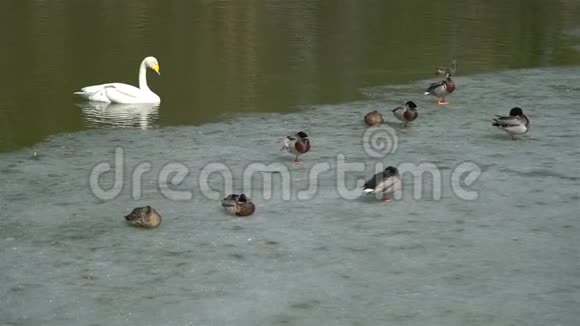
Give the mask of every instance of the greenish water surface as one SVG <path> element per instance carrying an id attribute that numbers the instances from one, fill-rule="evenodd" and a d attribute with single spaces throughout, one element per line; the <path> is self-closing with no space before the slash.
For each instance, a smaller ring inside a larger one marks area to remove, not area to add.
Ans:
<path id="1" fill-rule="evenodd" d="M 7 0 L 1 9 L 0 152 L 0 325 L 431 325 L 460 326 L 551 325 L 577 326 L 580 319 L 580 239 L 579 235 L 580 115 L 580 1 L 246 1 L 168 1 Z M 71 94 L 81 87 L 106 82 L 137 83 L 137 65 L 148 54 L 159 58 L 162 76 L 150 75 L 149 84 L 162 98 L 161 107 L 85 104 Z M 402 198 L 389 204 L 367 198 L 347 198 L 341 192 L 341 181 L 354 191 L 383 165 L 406 166 L 414 173 L 430 165 L 436 173 L 422 180 L 404 173 Z M 203 174 L 211 165 L 230 177 L 233 189 L 246 192 L 256 205 L 256 213 L 246 220 L 224 214 L 219 200 L 227 188 L 220 174 Z M 435 78 L 433 69 L 454 59 L 458 60 L 457 88 L 444 108 L 421 93 Z M 530 131 L 516 141 L 490 125 L 495 114 L 506 114 L 512 106 L 521 106 L 531 120 Z M 308 131 L 314 145 L 301 164 L 291 164 L 292 155 L 279 151 L 283 137 L 300 129 Z M 152 205 L 164 217 L 160 227 L 152 230 L 129 228 L 123 219 L 134 207 Z M 464 162 L 480 169 L 481 175 L 465 189 L 478 195 L 470 199 L 456 189 L 453 177 Z M 381 156 L 370 156 L 365 134 L 390 130 L 392 150 Z M 419 117 L 406 129 L 389 112 L 409 98 L 419 105 Z M 247 183 L 244 177 L 252 164 L 283 167 L 288 173 L 273 174 L 269 188 L 263 170 Z M 364 127 L 361 117 L 374 109 L 385 114 L 385 129 Z M 171 183 L 160 175 L 169 166 L 188 169 L 183 182 Z M 95 191 L 95 183 L 106 189 L 119 181 L 118 194 L 107 199 Z M 340 177 L 342 161 L 363 165 L 363 169 Z M 116 166 L 95 182 L 91 173 L 107 162 Z M 192 193 L 184 200 L 166 194 L 168 190 Z M 317 167 L 326 167 L 313 182 L 311 176 Z"/>
<path id="2" fill-rule="evenodd" d="M 304 105 L 340 103 L 361 98 L 360 88 L 433 78 L 433 68 L 456 58 L 459 63 L 458 75 L 526 67 L 580 64 L 580 3 L 573 1 L 397 1 L 218 1 L 167 1 L 163 0 L 91 1 L 56 0 L 52 1 L 21 0 L 5 2 L 1 13 L 3 49 L 0 53 L 3 76 L 0 80 L 0 151 L 9 151 L 33 144 L 52 134 L 94 128 L 137 125 L 141 127 L 196 125 L 219 120 L 234 112 L 292 112 Z M 162 76 L 149 76 L 149 84 L 162 98 L 161 107 L 151 115 L 134 120 L 126 115 L 78 107 L 73 92 L 84 86 L 108 82 L 137 83 L 137 67 L 142 58 L 152 54 L 160 60 Z"/>

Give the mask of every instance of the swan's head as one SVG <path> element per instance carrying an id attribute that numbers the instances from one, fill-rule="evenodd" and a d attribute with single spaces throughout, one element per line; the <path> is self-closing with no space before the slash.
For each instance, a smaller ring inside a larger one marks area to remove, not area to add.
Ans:
<path id="1" fill-rule="evenodd" d="M 147 67 L 153 70 L 158 74 L 160 74 L 160 68 L 158 62 L 158 61 L 155 57 L 151 56 L 144 58 L 144 62 L 146 66 Z"/>

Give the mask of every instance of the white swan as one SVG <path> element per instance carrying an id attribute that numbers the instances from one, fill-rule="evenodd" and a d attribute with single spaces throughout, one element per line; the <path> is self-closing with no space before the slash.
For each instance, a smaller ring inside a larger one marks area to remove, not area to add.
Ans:
<path id="1" fill-rule="evenodd" d="M 147 84 L 146 75 L 146 68 L 152 69 L 159 74 L 159 65 L 157 59 L 151 56 L 146 58 L 140 63 L 139 74 L 139 88 L 127 84 L 119 83 L 111 83 L 89 86 L 82 88 L 80 92 L 76 92 L 74 93 L 90 101 L 127 104 L 142 103 L 159 104 L 161 100 L 159 96 L 150 90 Z"/>

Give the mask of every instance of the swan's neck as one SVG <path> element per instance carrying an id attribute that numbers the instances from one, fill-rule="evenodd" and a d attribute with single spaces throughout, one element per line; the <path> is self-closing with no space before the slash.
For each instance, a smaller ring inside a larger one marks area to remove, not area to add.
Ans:
<path id="1" fill-rule="evenodd" d="M 150 90 L 147 84 L 146 73 L 146 68 L 145 61 L 142 61 L 142 62 L 139 69 L 139 87 L 141 90 L 145 90 L 150 91 Z"/>

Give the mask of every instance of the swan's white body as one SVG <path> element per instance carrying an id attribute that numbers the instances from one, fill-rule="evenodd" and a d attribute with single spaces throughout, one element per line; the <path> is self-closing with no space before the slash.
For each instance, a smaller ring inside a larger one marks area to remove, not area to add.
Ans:
<path id="1" fill-rule="evenodd" d="M 159 96 L 152 91 L 150 89 L 147 84 L 146 73 L 146 68 L 151 68 L 159 74 L 159 67 L 157 59 L 153 57 L 147 57 L 141 62 L 139 70 L 139 88 L 131 85 L 120 83 L 111 83 L 89 86 L 82 88 L 80 92 L 76 92 L 74 93 L 90 101 L 110 103 L 132 104 L 139 103 L 159 104 L 161 100 Z"/>

